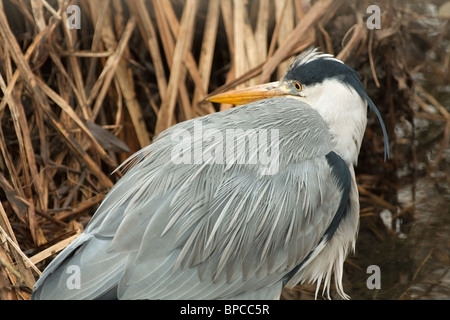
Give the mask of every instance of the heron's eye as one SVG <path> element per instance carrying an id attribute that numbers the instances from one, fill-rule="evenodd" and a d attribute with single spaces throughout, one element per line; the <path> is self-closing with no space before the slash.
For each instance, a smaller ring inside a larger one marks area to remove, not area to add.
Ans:
<path id="1" fill-rule="evenodd" d="M 302 90 L 302 85 L 299 83 L 301 82 L 295 81 L 294 84 L 295 89 L 299 92 Z"/>

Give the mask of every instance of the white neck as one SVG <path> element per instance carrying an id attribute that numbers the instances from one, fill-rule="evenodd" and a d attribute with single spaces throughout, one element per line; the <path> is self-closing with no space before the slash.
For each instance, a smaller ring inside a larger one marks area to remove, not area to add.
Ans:
<path id="1" fill-rule="evenodd" d="M 347 87 L 336 80 L 325 80 L 323 83 L 304 88 L 303 95 L 305 100 L 315 109 L 320 113 L 328 125 L 335 144 L 336 152 L 349 164 L 356 165 L 360 148 L 367 123 L 367 102 L 361 98 L 357 92 L 352 88 Z"/>

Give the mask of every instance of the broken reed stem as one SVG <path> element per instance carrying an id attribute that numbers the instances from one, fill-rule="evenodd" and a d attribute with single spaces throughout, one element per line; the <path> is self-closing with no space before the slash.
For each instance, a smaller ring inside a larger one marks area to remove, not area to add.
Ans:
<path id="1" fill-rule="evenodd" d="M 37 254 L 31 257 L 27 262 L 33 266 L 38 263 L 47 258 L 61 251 L 65 248 L 78 237 L 81 233 L 81 231 L 80 231 L 75 234 L 59 242 L 52 246 L 41 251 Z"/>
<path id="2" fill-rule="evenodd" d="M 23 279 L 20 273 L 15 269 L 14 268 L 9 261 L 6 261 L 5 257 L 4 259 L 1 253 L 0 255 L 0 265 L 2 265 L 7 268 L 10 272 L 14 274 L 14 275 L 17 279 L 18 282 L 21 283 L 23 282 Z"/>
<path id="3" fill-rule="evenodd" d="M 134 30 L 135 24 L 135 19 L 131 17 L 126 26 L 121 38 L 113 55 L 108 58 L 102 71 L 97 81 L 92 90 L 87 104 L 95 98 L 95 102 L 92 113 L 91 121 L 95 120 L 98 115 L 103 104 L 104 99 L 112 81 L 119 63 L 121 61 L 123 52 L 127 48 L 129 40 Z M 99 89 L 101 85 L 101 89 Z"/>
<path id="4" fill-rule="evenodd" d="M 161 55 L 160 48 L 158 43 L 157 34 L 155 28 L 143 1 L 128 0 L 128 4 L 132 12 L 136 16 L 138 27 L 146 45 L 152 61 L 155 70 L 155 74 L 159 92 L 161 96 L 165 95 L 167 86 L 167 82 L 165 74 L 163 61 Z"/>
<path id="5" fill-rule="evenodd" d="M 24 254 L 20 248 L 9 236 L 4 229 L 0 226 L 0 231 L 7 241 L 16 251 L 23 259 L 23 260 L 27 262 L 35 272 L 39 275 L 41 275 L 41 273 L 40 271 L 28 257 Z"/>

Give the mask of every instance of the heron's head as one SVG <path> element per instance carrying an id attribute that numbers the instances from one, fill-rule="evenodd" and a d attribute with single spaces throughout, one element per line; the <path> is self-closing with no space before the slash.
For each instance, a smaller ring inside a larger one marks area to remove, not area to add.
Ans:
<path id="1" fill-rule="evenodd" d="M 347 163 L 356 164 L 359 151 L 367 122 L 367 109 L 374 111 L 380 122 L 384 136 L 385 150 L 385 158 L 389 156 L 389 147 L 385 125 L 377 108 L 368 96 L 356 72 L 351 68 L 329 54 L 325 54 L 311 48 L 296 57 L 285 73 L 281 80 L 244 89 L 235 90 L 219 94 L 208 98 L 208 100 L 221 103 L 242 104 L 280 96 L 290 96 L 305 102 L 320 113 L 328 125 L 336 145 L 336 149 Z"/>

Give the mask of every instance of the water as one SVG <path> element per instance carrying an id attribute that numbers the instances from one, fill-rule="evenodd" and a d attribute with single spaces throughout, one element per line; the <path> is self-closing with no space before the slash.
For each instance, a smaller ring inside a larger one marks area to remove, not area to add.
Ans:
<path id="1" fill-rule="evenodd" d="M 422 179 L 417 182 L 414 217 L 411 222 L 398 224 L 401 220 L 393 218 L 393 228 L 389 230 L 383 224 L 380 219 L 374 219 L 380 224 L 370 226 L 367 218 L 361 217 L 361 228 L 356 247 L 356 254 L 350 254 L 345 263 L 343 280 L 345 292 L 354 300 L 382 299 L 387 300 L 418 300 L 422 299 L 433 300 L 450 300 L 450 192 L 446 189 L 438 190 L 430 179 Z M 291 290 L 285 289 L 282 296 L 283 299 L 314 299 L 315 286 L 298 286 Z M 413 202 L 410 185 L 399 191 L 399 199 L 401 207 L 409 207 Z M 367 282 L 371 285 L 375 284 L 374 272 L 369 270 L 375 266 L 379 271 L 379 289 L 369 289 Z M 340 299 L 335 295 L 331 294 L 333 299 Z M 324 298 L 318 295 L 318 299 Z"/>
<path id="2" fill-rule="evenodd" d="M 361 232 L 357 245 L 356 255 L 350 256 L 345 266 L 346 274 L 346 291 L 354 299 L 387 299 L 391 300 L 404 299 L 450 299 L 450 193 L 446 190 L 438 190 L 430 179 L 422 179 L 417 182 L 416 197 L 416 202 L 413 221 L 406 224 L 401 224 L 399 230 L 393 230 L 382 232 L 383 240 L 369 232 Z M 380 266 L 380 289 L 368 289 L 366 280 L 374 273 L 367 273 L 367 268 L 371 265 Z M 402 206 L 407 206 L 413 203 L 410 186 L 399 191 L 399 200 Z"/>

